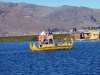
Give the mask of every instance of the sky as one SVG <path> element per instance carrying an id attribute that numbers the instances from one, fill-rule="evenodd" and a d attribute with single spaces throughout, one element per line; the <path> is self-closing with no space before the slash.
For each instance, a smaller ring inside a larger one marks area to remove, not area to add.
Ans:
<path id="1" fill-rule="evenodd" d="M 45 6 L 57 7 L 59 6 L 66 5 L 73 6 L 77 6 L 81 7 L 79 6 L 87 7 L 91 8 L 100 9 L 100 0 L 0 0 L 0 1 L 5 2 L 10 2 L 17 3 L 22 2 L 34 4 Z"/>

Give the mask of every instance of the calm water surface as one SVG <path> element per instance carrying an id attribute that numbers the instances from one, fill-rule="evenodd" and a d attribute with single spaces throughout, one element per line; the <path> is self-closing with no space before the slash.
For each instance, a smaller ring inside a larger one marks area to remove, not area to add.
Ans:
<path id="1" fill-rule="evenodd" d="M 46 51 L 40 52 L 31 52 L 29 49 L 29 43 L 31 42 L 14 42 L 4 43 L 0 43 L 0 75 L 76 75 L 89 74 L 96 75 L 100 75 L 100 42 L 94 42 L 84 41 L 80 42 L 76 41 L 73 49 L 71 50 L 64 50 L 50 51 L 44 52 Z"/>

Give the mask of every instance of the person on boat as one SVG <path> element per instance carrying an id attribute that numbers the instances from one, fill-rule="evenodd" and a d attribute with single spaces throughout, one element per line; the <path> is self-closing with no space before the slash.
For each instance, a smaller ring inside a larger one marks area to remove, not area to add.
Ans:
<path id="1" fill-rule="evenodd" d="M 42 47 L 43 44 L 45 44 L 45 40 L 47 39 L 47 36 L 45 32 L 44 31 L 38 36 L 39 46 L 40 47 Z"/>
<path id="2" fill-rule="evenodd" d="M 46 46 L 48 44 L 54 44 L 53 41 L 53 37 L 52 32 L 45 33 L 44 31 L 38 36 L 39 46 L 39 47 Z"/>
<path id="3" fill-rule="evenodd" d="M 39 47 L 42 47 L 42 43 L 43 42 L 39 41 Z"/>
<path id="4" fill-rule="evenodd" d="M 52 32 L 49 32 L 48 35 L 49 44 L 53 44 L 53 37 Z"/>
<path id="5" fill-rule="evenodd" d="M 44 41 L 44 44 L 48 44 L 48 40 L 46 38 Z"/>

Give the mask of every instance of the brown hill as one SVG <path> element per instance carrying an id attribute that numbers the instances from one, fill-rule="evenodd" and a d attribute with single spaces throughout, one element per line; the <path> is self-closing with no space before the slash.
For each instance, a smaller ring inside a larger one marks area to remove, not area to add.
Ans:
<path id="1" fill-rule="evenodd" d="M 98 9 L 92 9 L 84 7 L 80 7 L 66 6 L 66 5 L 58 7 L 53 7 L 41 6 L 33 4 L 21 3 L 10 3 L 0 2 L 0 36 L 5 36 L 9 35 L 11 36 L 16 35 L 14 36 L 19 35 L 32 35 L 37 33 L 38 32 L 45 30 L 45 31 L 49 29 L 51 29 L 55 31 L 59 31 L 63 30 L 64 31 L 69 31 L 67 30 L 74 28 L 72 27 L 77 27 L 75 28 L 80 29 L 81 27 L 92 26 L 99 26 L 100 24 L 100 10 Z"/>

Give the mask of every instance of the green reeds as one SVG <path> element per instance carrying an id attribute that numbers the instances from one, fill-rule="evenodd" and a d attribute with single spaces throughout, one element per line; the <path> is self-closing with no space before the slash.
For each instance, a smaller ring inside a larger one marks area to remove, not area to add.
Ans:
<path id="1" fill-rule="evenodd" d="M 12 36 L 4 37 L 0 37 L 0 42 L 14 42 L 27 41 L 37 41 L 38 39 L 37 35 L 34 35 L 30 36 Z M 66 40 L 71 40 L 69 39 L 73 36 L 70 36 L 70 34 L 54 34 L 53 37 L 54 37 L 54 41 L 64 41 L 64 38 L 68 39 Z"/>

